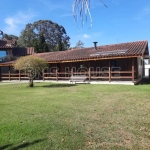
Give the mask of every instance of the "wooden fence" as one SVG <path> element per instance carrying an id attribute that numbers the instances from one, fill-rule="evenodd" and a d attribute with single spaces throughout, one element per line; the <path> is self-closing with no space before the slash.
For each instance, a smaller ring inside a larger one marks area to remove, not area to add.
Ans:
<path id="1" fill-rule="evenodd" d="M 58 72 L 56 69 L 56 72 L 49 72 L 45 73 L 44 71 L 41 75 L 35 77 L 35 79 L 50 80 L 57 80 L 55 81 L 62 80 L 69 80 L 70 76 L 75 75 L 75 76 L 82 75 L 86 75 L 88 80 L 91 81 L 91 80 L 100 79 L 100 80 L 102 79 L 109 80 L 107 81 L 111 82 L 111 80 L 120 79 L 130 79 L 133 83 L 135 79 L 135 72 L 134 70 L 130 71 L 109 71 L 111 70 L 105 71 L 92 71 L 89 69 L 88 71 L 84 72 L 72 72 L 74 71 L 68 72 Z M 28 74 L 20 73 L 12 73 L 8 72 L 10 73 L 4 73 L 0 74 L 0 79 L 3 80 L 23 80 L 28 79 Z"/>

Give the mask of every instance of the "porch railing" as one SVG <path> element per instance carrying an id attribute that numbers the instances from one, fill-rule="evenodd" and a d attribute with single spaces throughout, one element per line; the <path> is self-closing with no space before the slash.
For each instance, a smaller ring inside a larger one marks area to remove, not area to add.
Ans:
<path id="1" fill-rule="evenodd" d="M 3 79 L 6 80 L 17 80 L 28 79 L 28 78 L 27 74 L 19 73 L 3 73 L 1 74 L 0 75 L 0 79 L 3 80 Z"/>
<path id="2" fill-rule="evenodd" d="M 135 75 L 134 76 L 135 72 L 131 71 L 104 71 L 106 72 L 102 71 L 89 71 L 87 72 L 67 72 L 69 73 L 64 72 L 48 73 L 43 73 L 43 80 L 51 79 L 55 79 L 57 81 L 60 79 L 69 79 L 71 75 L 86 75 L 89 80 L 89 81 L 93 79 L 109 79 L 107 80 L 111 81 L 111 79 L 134 79 Z"/>
<path id="3" fill-rule="evenodd" d="M 105 71 L 89 71 L 91 70 L 84 72 L 60 72 L 56 71 L 55 73 L 50 72 L 46 73 L 43 72 L 42 75 L 35 77 L 35 79 L 50 80 L 56 80 L 56 81 L 64 79 L 65 80 L 69 80 L 70 76 L 73 75 L 86 75 L 88 80 L 90 81 L 96 79 L 104 79 L 109 81 L 110 82 L 112 81 L 110 80 L 121 79 L 130 79 L 133 83 L 135 78 L 135 73 L 136 71 Z M 28 75 L 23 73 L 4 73 L 0 74 L 0 79 L 3 80 L 21 80 L 28 79 Z"/>

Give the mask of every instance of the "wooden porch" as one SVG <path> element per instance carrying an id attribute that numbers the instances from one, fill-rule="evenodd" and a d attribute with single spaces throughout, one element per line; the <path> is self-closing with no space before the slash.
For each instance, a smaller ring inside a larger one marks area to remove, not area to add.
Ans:
<path id="1" fill-rule="evenodd" d="M 106 81 L 110 82 L 115 81 L 130 81 L 133 83 L 137 81 L 138 79 L 137 60 L 136 58 L 128 59 L 121 59 L 115 60 L 117 64 L 113 65 L 112 60 L 95 61 L 89 62 L 77 62 L 73 63 L 49 64 L 49 67 L 45 69 L 42 73 L 38 74 L 35 78 L 35 80 L 44 80 L 42 81 L 49 80 L 60 81 L 65 80 L 69 80 L 70 76 L 75 75 L 73 76 L 77 76 L 86 75 L 89 82 L 94 81 Z M 24 80 L 28 80 L 28 75 L 27 73 L 23 73 L 19 71 L 15 71 L 11 65 L 7 66 L 0 66 L 0 80 L 10 80 L 8 81 L 15 80 L 20 80 L 18 81 Z"/>

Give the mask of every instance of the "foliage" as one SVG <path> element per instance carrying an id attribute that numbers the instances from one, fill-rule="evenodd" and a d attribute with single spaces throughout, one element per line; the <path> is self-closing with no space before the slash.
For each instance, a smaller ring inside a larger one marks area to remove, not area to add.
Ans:
<path id="1" fill-rule="evenodd" d="M 21 33 L 21 34 L 18 39 L 18 41 L 17 41 L 19 46 L 22 47 L 33 47 L 34 40 L 38 39 L 37 35 L 36 34 L 33 30 L 33 26 L 30 22 L 29 24 L 27 24 L 25 28 Z"/>
<path id="2" fill-rule="evenodd" d="M 0 30 L 0 39 L 3 39 L 3 31 Z"/>
<path id="3" fill-rule="evenodd" d="M 77 84 L 79 85 L 68 84 L 36 83 L 36 87 L 32 89 L 25 86 L 27 84 L 15 84 L 9 86 L 7 82 L 6 85 L 0 85 L 0 108 L 1 112 L 0 119 L 0 147 L 8 145 L 8 147 L 3 149 L 12 150 L 57 150 L 131 150 L 146 150 L 150 149 L 150 98 L 150 85 L 144 85 L 131 86 L 127 85 L 111 85 Z"/>
<path id="4" fill-rule="evenodd" d="M 4 33 L 3 36 L 4 39 L 11 40 L 15 39 L 17 41 L 18 40 L 18 36 L 13 35 L 9 34 L 11 35 Z"/>
<path id="5" fill-rule="evenodd" d="M 75 49 L 76 48 L 81 48 L 79 49 L 83 48 L 84 43 L 80 40 L 76 43 Z"/>
<path id="6" fill-rule="evenodd" d="M 12 55 L 7 55 L 3 57 L 0 57 L 0 62 L 6 62 L 13 61 L 17 59 L 17 57 Z"/>
<path id="7" fill-rule="evenodd" d="M 49 51 L 48 48 L 47 43 L 46 45 L 45 39 L 43 35 L 40 35 L 39 39 L 34 41 L 34 51 L 37 53 L 48 52 Z"/>
<path id="8" fill-rule="evenodd" d="M 63 51 L 64 47 L 64 45 L 61 41 L 61 39 L 59 39 L 58 42 L 56 50 L 59 51 Z"/>
<path id="9" fill-rule="evenodd" d="M 35 76 L 43 70 L 47 65 L 47 64 L 46 60 L 41 58 L 30 55 L 31 56 L 27 56 L 21 57 L 17 60 L 16 61 L 14 65 L 14 69 L 22 71 L 28 74 L 29 76 L 29 86 L 31 87 L 35 86 L 33 84 L 33 80 Z"/>
<path id="10" fill-rule="evenodd" d="M 56 51 L 57 45 L 58 45 L 58 41 L 61 40 L 61 44 L 62 42 L 65 46 L 63 50 L 65 50 L 69 48 L 70 47 L 70 43 L 69 41 L 70 37 L 67 34 L 64 27 L 53 22 L 49 20 L 40 20 L 38 21 L 37 21 L 32 24 L 31 23 L 26 25 L 25 29 L 22 31 L 20 36 L 19 37 L 18 42 L 19 46 L 28 47 L 33 47 L 35 42 L 43 35 L 48 46 L 50 52 L 51 51 Z"/>

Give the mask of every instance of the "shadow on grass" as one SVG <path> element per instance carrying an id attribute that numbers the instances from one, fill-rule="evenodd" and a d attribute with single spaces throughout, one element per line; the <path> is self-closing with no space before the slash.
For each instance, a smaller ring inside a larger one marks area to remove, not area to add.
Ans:
<path id="1" fill-rule="evenodd" d="M 37 86 L 34 87 L 42 87 L 49 88 L 53 88 L 66 87 L 72 87 L 77 85 L 75 84 L 47 84 L 49 85 Z"/>
<path id="2" fill-rule="evenodd" d="M 35 140 L 31 142 L 25 142 L 12 148 L 9 149 L 11 150 L 17 150 L 25 148 L 33 145 L 41 142 L 47 139 L 38 139 L 40 140 Z M 7 144 L 9 145 L 5 145 L 1 147 L 0 146 L 0 150 L 5 150 L 7 148 L 12 146 L 14 144 Z"/>
<path id="3" fill-rule="evenodd" d="M 13 145 L 11 144 L 7 144 L 7 145 L 2 146 L 1 145 L 0 150 L 3 150 Z"/>

